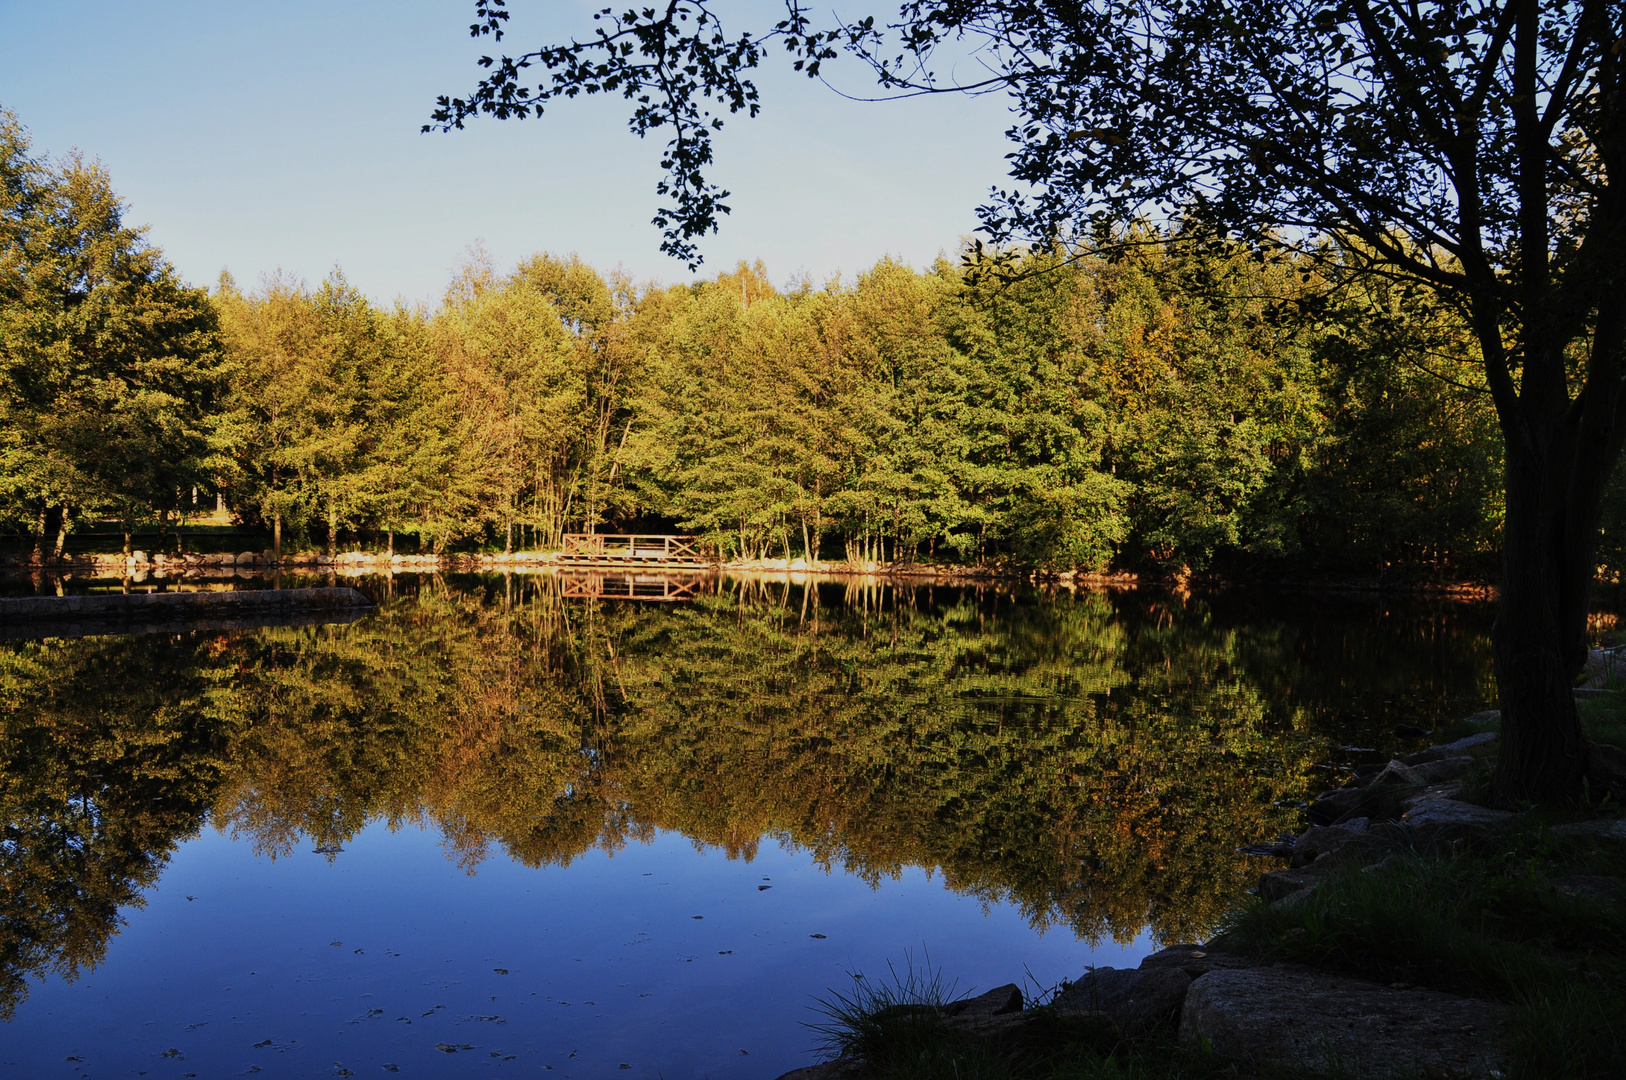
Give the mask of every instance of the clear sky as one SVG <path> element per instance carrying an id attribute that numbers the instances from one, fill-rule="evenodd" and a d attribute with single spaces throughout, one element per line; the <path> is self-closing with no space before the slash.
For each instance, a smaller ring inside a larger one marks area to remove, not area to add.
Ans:
<path id="1" fill-rule="evenodd" d="M 188 0 L 0 0 L 0 99 L 33 131 L 36 151 L 58 154 L 75 147 L 105 163 L 130 212 L 191 282 L 208 284 L 227 268 L 245 285 L 278 268 L 317 281 L 335 266 L 378 300 L 434 300 L 477 240 L 503 268 L 536 251 L 575 252 L 604 270 L 620 265 L 640 279 L 687 280 L 686 268 L 658 253 L 659 232 L 651 225 L 661 143 L 631 136 L 620 99 L 569 102 L 540 121 L 479 122 L 459 134 L 419 134 L 437 94 L 471 89 L 482 48 L 467 37 L 471 0 L 284 0 L 258 4 Z M 733 213 L 703 246 L 705 275 L 760 257 L 777 282 L 859 271 L 887 254 L 922 266 L 975 229 L 974 209 L 1004 174 L 1006 104 L 998 97 L 953 97 L 872 104 L 850 102 L 772 61 L 760 79 L 765 109 L 756 121 L 735 117 L 719 138 L 713 178 L 733 191 Z M 514 0 L 514 47 L 588 29 L 601 0 Z M 862 71 L 848 64 L 832 80 L 856 93 L 873 91 Z M 778 4 L 747 0 L 741 4 L 771 17 Z"/>

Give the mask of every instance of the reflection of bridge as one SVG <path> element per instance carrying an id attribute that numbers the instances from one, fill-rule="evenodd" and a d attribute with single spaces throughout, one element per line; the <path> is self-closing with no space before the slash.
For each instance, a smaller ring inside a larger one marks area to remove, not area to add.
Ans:
<path id="1" fill-rule="evenodd" d="M 559 564 L 569 566 L 633 566 L 694 567 L 715 565 L 716 560 L 700 550 L 698 537 L 678 535 L 577 534 L 564 534 L 562 548 L 556 559 Z"/>
<path id="2" fill-rule="evenodd" d="M 614 598 L 656 602 L 689 601 L 706 590 L 709 579 L 708 575 L 698 573 L 676 574 L 647 574 L 604 572 L 578 572 L 566 571 L 559 574 L 562 597 L 568 598 Z"/>

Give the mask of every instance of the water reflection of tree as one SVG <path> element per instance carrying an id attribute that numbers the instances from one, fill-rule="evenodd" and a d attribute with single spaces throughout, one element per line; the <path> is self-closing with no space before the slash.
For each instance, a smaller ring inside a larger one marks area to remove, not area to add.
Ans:
<path id="1" fill-rule="evenodd" d="M 1292 681 L 1292 641 L 1248 624 L 1218 620 L 1200 603 L 1160 610 L 1155 601 L 824 593 L 740 586 L 682 607 L 570 604 L 536 582 L 524 589 L 426 587 L 352 626 L 269 630 L 227 638 L 103 639 L 11 647 L 4 660 L 5 942 L 6 1001 L 16 1001 L 25 971 L 70 975 L 99 958 L 124 904 L 137 903 L 177 840 L 193 832 L 206 811 L 274 858 L 307 836 L 319 847 L 340 846 L 369 821 L 433 825 L 471 872 L 494 843 L 528 865 L 565 864 L 596 846 L 612 848 L 668 828 L 748 858 L 764 840 L 802 845 L 820 861 L 876 882 L 911 865 L 939 869 L 949 887 L 986 899 L 1015 901 L 1035 924 L 1123 938 L 1148 925 L 1162 938 L 1197 935 L 1243 888 L 1251 871 L 1232 848 L 1288 824 L 1272 801 L 1298 795 L 1324 744 L 1282 689 Z"/>
<path id="2" fill-rule="evenodd" d="M 143 905 L 143 890 L 155 883 L 175 844 L 196 833 L 230 768 L 237 737 L 231 709 L 233 670 L 223 642 L 213 639 L 155 637 L 13 644 L 0 651 L 0 805 L 4 811 L 4 838 L 0 845 L 0 1016 L 7 1017 L 26 994 L 29 975 L 71 977 L 99 961 L 125 907 Z"/>

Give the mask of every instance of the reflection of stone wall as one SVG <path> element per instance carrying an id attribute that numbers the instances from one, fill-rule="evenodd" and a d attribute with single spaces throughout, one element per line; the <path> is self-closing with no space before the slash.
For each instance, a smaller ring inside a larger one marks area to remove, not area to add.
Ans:
<path id="1" fill-rule="evenodd" d="M 98 625 L 120 628 L 126 633 L 143 633 L 160 626 L 189 632 L 222 628 L 221 622 L 237 624 L 229 628 L 250 628 L 256 625 L 307 623 L 316 620 L 320 614 L 348 613 L 353 617 L 373 604 L 364 594 L 349 588 L 240 590 L 25 597 L 0 599 L 0 638 L 78 637 L 97 632 L 87 628 Z"/>

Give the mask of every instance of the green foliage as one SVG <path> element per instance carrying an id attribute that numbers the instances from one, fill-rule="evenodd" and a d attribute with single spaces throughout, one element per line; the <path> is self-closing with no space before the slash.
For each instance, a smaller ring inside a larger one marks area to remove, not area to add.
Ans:
<path id="1" fill-rule="evenodd" d="M 11 113 L 0 110 L 0 389 L 0 515 L 45 531 L 48 519 L 63 529 L 76 516 L 108 514 L 125 523 L 126 533 L 137 522 L 174 515 L 193 486 L 211 484 L 225 460 L 223 400 L 229 375 L 213 310 L 202 290 L 186 287 L 139 230 L 128 227 L 105 170 L 75 154 L 59 162 L 31 157 L 27 134 Z"/>

